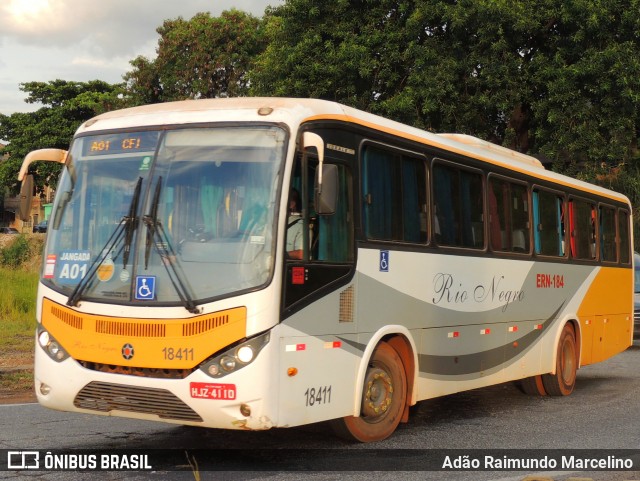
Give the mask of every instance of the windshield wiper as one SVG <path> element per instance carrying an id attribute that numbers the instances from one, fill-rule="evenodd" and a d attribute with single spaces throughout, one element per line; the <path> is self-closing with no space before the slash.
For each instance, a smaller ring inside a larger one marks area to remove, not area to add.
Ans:
<path id="1" fill-rule="evenodd" d="M 137 208 L 140 196 L 142 181 L 142 177 L 139 177 L 135 188 L 133 197 L 130 206 L 128 216 L 126 217 L 124 249 L 123 258 L 123 268 L 126 268 L 128 263 L 134 231 L 135 231 L 137 227 L 136 216 Z"/>
<path id="2" fill-rule="evenodd" d="M 100 267 L 124 237 L 124 243 L 112 259 L 116 259 L 124 250 L 123 259 L 123 267 L 126 268 L 130 252 L 130 248 L 136 226 L 136 213 L 141 191 L 142 177 L 139 176 L 129 208 L 128 215 L 123 216 L 118 225 L 100 251 L 100 253 L 93 262 L 85 275 L 76 286 L 67 301 L 67 306 L 76 306 L 82 295 L 91 284 Z"/>
<path id="3" fill-rule="evenodd" d="M 147 227 L 145 254 L 145 270 L 148 268 L 152 244 L 154 243 L 154 236 L 157 230 L 159 223 L 157 219 L 157 211 L 159 203 L 161 188 L 162 176 L 160 176 L 156 185 L 150 211 L 149 214 L 143 217 L 143 221 Z"/>
<path id="4" fill-rule="evenodd" d="M 184 275 L 179 268 L 176 261 L 177 257 L 169 238 L 162 224 L 157 218 L 157 214 L 161 191 L 162 177 L 160 176 L 156 185 L 150 210 L 148 215 L 143 216 L 143 221 L 147 229 L 147 234 L 145 250 L 145 269 L 148 268 L 151 250 L 151 245 L 154 245 L 164 267 L 173 286 L 175 291 L 186 309 L 195 315 L 200 312 L 190 293 L 190 289 L 184 279 Z"/>

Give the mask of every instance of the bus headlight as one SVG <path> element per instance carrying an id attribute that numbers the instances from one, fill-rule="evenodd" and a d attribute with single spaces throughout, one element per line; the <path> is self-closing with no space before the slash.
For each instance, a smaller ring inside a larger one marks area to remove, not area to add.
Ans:
<path id="1" fill-rule="evenodd" d="M 251 346 L 249 345 L 245 345 L 243 346 L 237 350 L 237 358 L 242 362 L 246 364 L 252 361 L 254 356 L 253 350 Z"/>
<path id="2" fill-rule="evenodd" d="M 252 362 L 257 356 L 262 349 L 269 341 L 270 335 L 266 332 L 230 348 L 225 351 L 210 358 L 200 365 L 201 370 L 211 377 L 216 378 L 220 378 L 230 373 L 237 371 Z"/>
<path id="3" fill-rule="evenodd" d="M 57 362 L 60 362 L 68 358 L 69 356 L 59 343 L 44 329 L 40 329 L 37 336 L 38 342 L 40 346 L 50 358 Z"/>

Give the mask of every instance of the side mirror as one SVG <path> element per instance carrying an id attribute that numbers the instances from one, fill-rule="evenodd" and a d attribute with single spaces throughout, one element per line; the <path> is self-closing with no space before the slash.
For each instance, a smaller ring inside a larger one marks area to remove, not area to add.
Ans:
<path id="1" fill-rule="evenodd" d="M 331 215 L 335 213 L 337 204 L 338 186 L 338 169 L 336 165 L 324 165 L 324 141 L 318 134 L 306 131 L 302 134 L 302 149 L 305 150 L 311 147 L 316 149 L 318 157 L 318 166 L 315 177 L 315 210 L 320 215 Z"/>
<path id="2" fill-rule="evenodd" d="M 67 151 L 59 149 L 40 149 L 28 153 L 21 166 L 18 176 L 18 180 L 22 181 L 26 177 L 28 170 L 30 164 L 37 161 L 48 161 L 60 163 L 65 163 L 67 155 Z"/>
<path id="3" fill-rule="evenodd" d="M 34 182 L 33 175 L 25 175 L 22 181 L 19 197 L 19 205 L 18 212 L 19 216 L 22 221 L 28 221 L 30 218 L 32 203 L 34 191 Z"/>
<path id="4" fill-rule="evenodd" d="M 335 214 L 338 200 L 338 167 L 334 164 L 323 164 L 316 169 L 315 188 L 315 204 L 316 212 L 320 215 L 330 215 Z"/>

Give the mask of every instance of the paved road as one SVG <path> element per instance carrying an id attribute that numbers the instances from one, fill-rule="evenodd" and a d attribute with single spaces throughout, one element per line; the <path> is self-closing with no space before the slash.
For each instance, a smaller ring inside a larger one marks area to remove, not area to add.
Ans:
<path id="1" fill-rule="evenodd" d="M 28 475 L 43 480 L 126 479 L 198 479 L 259 480 L 336 479 L 363 480 L 380 479 L 458 481 L 519 481 L 532 474 L 535 480 L 566 480 L 572 477 L 600 481 L 640 480 L 640 346 L 636 345 L 614 359 L 579 370 L 577 390 L 568 398 L 541 398 L 524 396 L 511 383 L 423 402 L 413 409 L 410 423 L 400 427 L 393 437 L 383 442 L 365 445 L 345 443 L 333 437 L 327 426 L 322 424 L 296 428 L 254 432 L 212 430 L 114 418 L 53 412 L 34 404 L 0 406 L 0 449 L 61 449 L 81 447 L 105 452 L 120 448 L 136 450 L 166 448 L 174 448 L 170 462 L 183 465 L 184 471 L 169 472 L 162 468 L 146 473 L 116 472 L 88 473 L 66 472 L 33 472 Z M 474 457 L 478 448 L 514 449 L 528 457 L 526 449 L 548 450 L 557 455 L 579 453 L 572 450 L 634 449 L 634 471 L 627 472 L 559 470 L 539 471 L 409 471 L 421 464 L 419 456 L 431 456 L 440 462 L 443 449 Z M 219 465 L 249 467 L 257 471 L 199 471 L 194 474 L 187 466 L 186 450 L 193 450 L 190 459 L 198 461 L 200 469 Z M 275 453 L 284 464 L 295 471 L 263 471 L 259 466 Z M 368 466 L 383 466 L 387 463 L 406 471 L 367 472 Z M 331 470 L 336 466 L 349 466 L 352 470 L 340 473 Z M 0 478 L 18 478 L 15 472 L 0 472 Z M 321 470 L 305 473 L 307 467 Z"/>

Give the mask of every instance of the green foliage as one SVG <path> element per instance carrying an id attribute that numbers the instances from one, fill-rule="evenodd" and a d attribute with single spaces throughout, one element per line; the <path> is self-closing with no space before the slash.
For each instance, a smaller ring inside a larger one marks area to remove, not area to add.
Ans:
<path id="1" fill-rule="evenodd" d="M 17 178 L 17 173 L 18 173 L 22 163 L 22 158 L 16 157 L 15 156 L 1 162 L 0 163 L 0 196 L 6 192 L 15 195 L 19 190 Z M 1 118 L 0 122 L 2 122 Z"/>
<path id="2" fill-rule="evenodd" d="M 292 0 L 279 7 L 268 10 L 265 17 L 268 45 L 250 74 L 252 94 L 320 98 L 337 101 L 366 110 L 376 111 L 379 103 L 406 86 L 407 74 L 411 65 L 410 51 L 413 34 L 408 25 L 415 7 L 413 1 L 387 1 L 373 2 L 351 1 L 325 2 L 318 0 Z"/>
<path id="3" fill-rule="evenodd" d="M 124 76 L 134 103 L 148 103 L 197 98 L 227 97 L 246 95 L 248 88 L 247 73 L 254 59 L 264 46 L 261 21 L 247 13 L 233 9 L 222 13 L 220 17 L 212 17 L 207 13 L 199 13 L 189 20 L 181 19 L 167 20 L 156 30 L 160 35 L 156 59 L 152 61 L 140 55 L 130 63 L 134 69 Z"/>
<path id="4" fill-rule="evenodd" d="M 566 163 L 591 163 L 597 165 L 604 161 L 614 167 L 621 163 L 637 160 L 638 114 L 637 106 L 640 99 L 640 46 L 637 33 L 640 29 L 640 18 L 637 14 L 640 4 L 637 0 L 594 2 L 575 0 L 560 3 L 553 37 L 546 47 L 552 47 L 551 54 L 535 63 L 538 82 L 545 87 L 544 93 L 531 102 L 539 120 L 535 128 L 538 150 L 548 156 Z"/>
<path id="5" fill-rule="evenodd" d="M 33 348 L 33 338 L 36 321 L 36 296 L 41 264 L 41 254 L 44 240 L 43 236 L 27 235 L 20 235 L 7 244 L 3 242 L 4 248 L 0 250 L 0 259 L 10 259 L 9 264 L 16 267 L 9 267 L 0 262 L 0 333 L 0 344 L 2 355 L 0 355 L 0 365 L 7 365 L 6 361 L 20 365 L 31 363 Z M 0 388 L 7 386 L 1 386 L 7 380 L 3 378 L 0 383 Z M 18 259 L 23 260 L 17 264 Z"/>
<path id="6" fill-rule="evenodd" d="M 266 11 L 267 46 L 250 74 L 252 95 L 315 97 L 329 99 L 381 114 L 429 130 L 468 133 L 523 152 L 546 155 L 560 165 L 589 162 L 631 162 L 636 156 L 639 126 L 640 74 L 640 44 L 637 33 L 640 29 L 640 0 L 611 0 L 600 2 L 581 0 L 539 0 L 528 2 L 510 2 L 506 0 L 416 1 L 409 0 L 357 1 L 288 0 L 284 5 Z"/>
<path id="7" fill-rule="evenodd" d="M 34 308 L 38 277 L 37 273 L 30 273 L 22 271 L 10 270 L 3 269 L 2 272 L 7 278 L 3 280 L 3 284 L 8 283 L 9 279 L 15 282 L 10 286 L 6 285 L 1 289 L 0 302 L 0 311 L 3 316 L 12 316 L 14 317 L 34 312 Z"/>
<path id="8" fill-rule="evenodd" d="M 17 268 L 29 259 L 30 251 L 28 241 L 24 235 L 20 235 L 11 243 L 7 247 L 0 249 L 0 266 L 12 268 Z"/>
<path id="9" fill-rule="evenodd" d="M 0 267 L 0 330 L 3 334 L 0 338 L 0 345 L 5 350 L 30 352 L 33 348 L 33 334 L 35 327 L 36 294 L 38 282 L 38 273 Z"/>
<path id="10" fill-rule="evenodd" d="M 0 192 L 4 191 L 3 186 L 12 194 L 16 194 L 19 189 L 17 175 L 24 156 L 31 151 L 42 148 L 54 148 L 67 149 L 74 133 L 81 123 L 100 113 L 123 106 L 125 101 L 121 85 L 113 85 L 97 80 L 86 82 L 71 82 L 60 80 L 46 82 L 30 82 L 21 84 L 20 89 L 28 94 L 27 103 L 40 103 L 44 106 L 34 112 L 26 113 L 15 113 L 8 116 L 0 114 L 0 137 L 10 142 L 3 151 L 10 156 L 8 161 L 0 163 Z M 33 163 L 30 172 L 35 174 L 36 190 L 41 191 L 46 186 L 55 186 L 61 169 L 59 164 L 48 162 Z"/>

